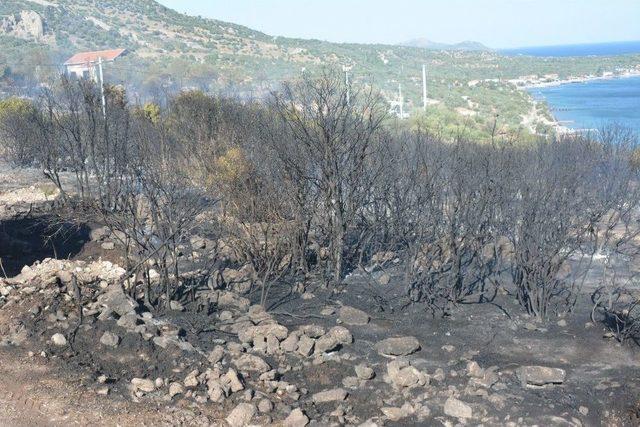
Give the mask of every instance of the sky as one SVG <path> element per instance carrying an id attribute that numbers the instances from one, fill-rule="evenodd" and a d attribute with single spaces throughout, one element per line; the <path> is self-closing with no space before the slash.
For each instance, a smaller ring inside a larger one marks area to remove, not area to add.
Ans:
<path id="1" fill-rule="evenodd" d="M 640 40 L 640 0 L 159 0 L 159 2 L 178 11 L 240 24 L 273 35 L 324 40 L 336 42 L 377 43 L 397 43 L 418 38 L 426 38 L 433 41 L 451 43 L 469 40 L 478 41 L 494 48 L 500 48 Z"/>

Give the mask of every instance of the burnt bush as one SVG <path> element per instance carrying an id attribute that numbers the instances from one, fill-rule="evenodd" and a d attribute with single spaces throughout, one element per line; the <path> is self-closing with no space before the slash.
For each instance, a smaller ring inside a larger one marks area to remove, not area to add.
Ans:
<path id="1" fill-rule="evenodd" d="M 423 132 L 389 126 L 382 98 L 370 88 L 348 86 L 340 74 L 327 71 L 318 76 L 304 75 L 300 80 L 286 84 L 266 102 L 241 101 L 192 91 L 172 97 L 165 105 L 131 106 L 122 89 L 106 87 L 106 113 L 102 108 L 100 89 L 88 82 L 61 81 L 29 111 L 38 118 L 25 125 L 31 137 L 22 139 L 22 157 L 33 158 L 61 192 L 66 221 L 97 221 L 109 226 L 125 248 L 130 280 L 123 284 L 132 295 L 143 294 L 149 305 L 158 306 L 180 292 L 183 248 L 194 229 L 215 228 L 216 238 L 234 251 L 234 263 L 250 265 L 255 289 L 265 305 L 271 289 L 292 277 L 315 274 L 331 285 L 339 284 L 350 270 L 366 268 L 379 253 L 393 253 L 405 275 L 407 301 L 424 305 L 435 314 L 446 315 L 457 305 L 492 300 L 501 286 L 511 292 L 529 314 L 542 318 L 570 310 L 596 256 L 616 256 L 630 250 L 638 231 L 635 221 L 639 199 L 637 147 L 632 134 L 608 128 L 597 135 L 567 136 L 524 144 L 496 139 L 486 144 L 462 140 L 446 141 Z M 4 146 L 14 146 L 22 134 L 4 132 Z M 73 175 L 72 185 L 63 185 L 62 172 Z M 150 279 L 150 265 L 159 272 L 159 278 Z M 220 267 L 213 262 L 205 267 L 212 270 Z"/>

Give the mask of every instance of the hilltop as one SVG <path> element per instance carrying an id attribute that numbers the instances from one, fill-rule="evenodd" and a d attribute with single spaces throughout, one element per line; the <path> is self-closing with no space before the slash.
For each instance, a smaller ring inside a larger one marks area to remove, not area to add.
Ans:
<path id="1" fill-rule="evenodd" d="M 425 38 L 416 38 L 400 44 L 404 46 L 423 48 L 433 50 L 465 51 L 491 51 L 494 50 L 479 42 L 473 41 L 462 41 L 464 42 L 450 44 L 435 42 Z"/>
<path id="2" fill-rule="evenodd" d="M 498 119 L 498 130 L 545 131 L 549 117 L 544 106 L 537 106 L 529 95 L 507 82 L 525 75 L 557 75 L 560 79 L 636 67 L 640 62 L 640 56 L 605 58 L 551 58 L 506 57 L 475 44 L 464 43 L 456 46 L 432 45 L 427 50 L 423 47 L 370 44 L 343 44 L 272 36 L 235 24 L 181 14 L 152 0 L 7 0 L 0 3 L 0 87 L 30 87 L 47 76 L 55 75 L 65 58 L 78 51 L 126 47 L 131 55 L 106 69 L 108 81 L 125 85 L 134 98 L 143 99 L 187 87 L 250 96 L 261 96 L 278 85 L 282 80 L 298 77 L 303 71 L 313 72 L 323 67 L 349 67 L 352 81 L 377 86 L 389 100 L 398 100 L 398 85 L 402 85 L 405 108 L 409 113 L 421 112 L 422 103 L 422 64 L 427 65 L 429 107 L 425 125 L 439 128 L 444 133 L 456 133 L 463 129 L 472 137 L 487 136 Z"/>

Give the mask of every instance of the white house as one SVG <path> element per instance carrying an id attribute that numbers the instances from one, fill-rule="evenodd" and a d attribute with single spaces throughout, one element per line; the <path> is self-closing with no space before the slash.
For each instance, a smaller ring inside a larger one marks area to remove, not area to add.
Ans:
<path id="1" fill-rule="evenodd" d="M 107 50 L 91 52 L 83 52 L 75 54 L 64 63 L 67 75 L 73 78 L 84 79 L 90 79 L 97 82 L 99 78 L 98 73 L 97 66 L 101 59 L 103 63 L 112 62 L 121 57 L 127 53 L 127 49 L 114 49 L 112 50 Z"/>

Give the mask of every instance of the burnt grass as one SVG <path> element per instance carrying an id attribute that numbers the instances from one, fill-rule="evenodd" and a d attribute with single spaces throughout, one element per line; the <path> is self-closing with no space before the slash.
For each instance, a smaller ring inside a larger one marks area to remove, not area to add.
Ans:
<path id="1" fill-rule="evenodd" d="M 300 369 L 287 371 L 282 379 L 307 390 L 309 394 L 340 386 L 343 378 L 354 375 L 354 365 L 367 361 L 378 375 L 363 387 L 348 390 L 350 413 L 364 420 L 379 414 L 382 406 L 401 406 L 407 399 L 382 380 L 388 360 L 374 350 L 375 343 L 390 336 L 416 336 L 423 348 L 411 357 L 414 364 L 431 373 L 440 367 L 447 374 L 443 382 L 431 380 L 430 398 L 425 401 L 431 412 L 431 420 L 446 420 L 442 408 L 446 391 L 451 385 L 463 390 L 469 379 L 463 374 L 467 361 L 474 360 L 483 368 L 496 367 L 501 380 L 487 394 L 496 398 L 487 403 L 487 395 L 465 396 L 465 402 L 484 412 L 499 424 L 509 419 L 520 425 L 570 425 L 569 420 L 579 419 L 585 425 L 640 425 L 640 349 L 634 345 L 622 345 L 603 337 L 604 327 L 590 323 L 590 295 L 581 295 L 573 313 L 565 318 L 566 326 L 559 326 L 557 318 L 542 324 L 523 314 L 514 297 L 504 290 L 490 303 L 458 305 L 447 318 L 435 317 L 421 305 L 408 305 L 400 273 L 386 286 L 379 285 L 365 273 L 353 272 L 340 288 L 330 289 L 312 280 L 306 284 L 306 291 L 316 296 L 305 300 L 289 286 L 276 287 L 270 298 L 271 312 L 278 321 L 292 330 L 302 325 L 315 324 L 329 328 L 336 325 L 337 315 L 321 315 L 323 308 L 346 305 L 361 309 L 371 316 L 370 324 L 363 326 L 346 325 L 355 338 L 354 343 L 341 349 L 339 358 L 317 365 L 307 364 Z M 46 313 L 55 312 L 57 301 L 41 301 L 36 294 L 21 302 L 16 322 L 28 332 L 27 347 L 36 354 L 43 350 L 52 356 L 51 361 L 62 376 L 82 377 L 81 383 L 88 388 L 96 388 L 96 377 L 106 375 L 113 391 L 107 399 L 129 399 L 128 382 L 133 377 L 155 378 L 174 375 L 178 381 L 193 369 L 206 370 L 206 353 L 218 343 L 237 340 L 233 335 L 216 330 L 217 312 L 199 311 L 198 302 L 184 297 L 184 312 L 168 311 L 154 313 L 154 318 L 177 325 L 181 335 L 204 353 L 186 353 L 177 348 L 161 349 L 138 334 L 129 334 L 113 320 L 99 321 L 89 316 L 79 326 L 69 347 L 55 348 L 48 340 L 53 330 Z M 4 222 L 2 228 L 11 239 L 28 243 L 34 252 L 16 252 L 13 262 L 4 265 L 14 274 L 18 266 L 53 255 L 38 236 L 39 222 Z M 521 365 L 538 365 L 562 368 L 568 373 L 564 384 L 540 389 L 522 388 L 513 371 Z M 64 253 L 100 256 L 99 249 L 83 247 L 88 230 L 81 230 L 79 235 L 66 235 Z M 111 331 L 123 338 L 117 349 L 100 346 L 99 341 L 104 331 Z M 334 409 L 330 404 L 302 406 L 311 420 Z M 62 329 L 79 321 L 72 313 L 62 320 Z M 384 425 L 425 425 L 406 418 L 397 423 L 389 422 Z M 301 365 L 300 359 L 287 355 L 292 366 Z M 587 415 L 579 413 L 582 406 L 590 409 Z M 45 312 L 38 309 L 47 304 L 54 304 Z M 266 355 L 265 359 L 273 366 L 279 366 Z M 415 397 L 425 392 L 421 389 L 414 392 Z M 23 349 L 2 349 L 23 353 Z M 248 295 L 255 301 L 260 295 Z"/>

